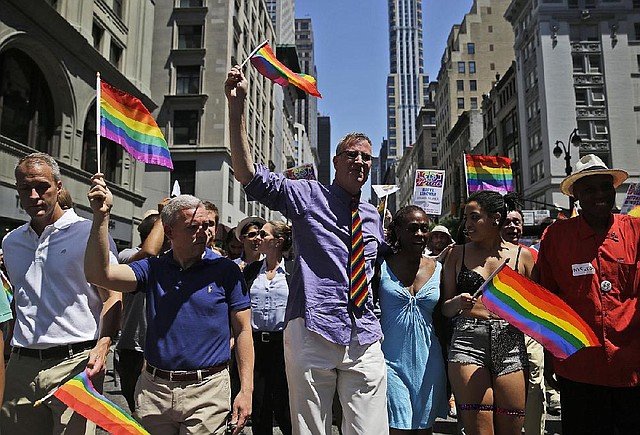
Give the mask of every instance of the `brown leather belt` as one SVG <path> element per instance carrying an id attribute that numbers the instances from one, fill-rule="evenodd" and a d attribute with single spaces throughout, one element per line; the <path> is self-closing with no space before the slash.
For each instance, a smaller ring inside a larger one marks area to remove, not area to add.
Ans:
<path id="1" fill-rule="evenodd" d="M 205 378 L 221 371 L 227 368 L 227 364 L 226 364 L 195 370 L 186 371 L 180 370 L 173 371 L 169 370 L 164 370 L 154 367 L 147 363 L 146 367 L 146 371 L 152 375 L 166 380 L 180 382 L 185 382 L 200 381 Z"/>
<path id="2" fill-rule="evenodd" d="M 19 347 L 13 347 L 11 352 L 22 356 L 37 358 L 42 360 L 49 359 L 63 359 L 72 357 L 96 346 L 98 340 L 92 340 L 83 342 L 71 344 L 56 346 L 44 349 L 34 349 Z"/>

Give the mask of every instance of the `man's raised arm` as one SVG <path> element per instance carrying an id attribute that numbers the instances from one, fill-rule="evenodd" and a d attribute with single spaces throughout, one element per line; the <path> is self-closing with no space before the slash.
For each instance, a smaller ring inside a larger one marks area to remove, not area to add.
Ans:
<path id="1" fill-rule="evenodd" d="M 251 154 L 247 138 L 245 116 L 245 105 L 248 83 L 241 70 L 240 66 L 235 65 L 228 73 L 225 83 L 225 94 L 228 102 L 229 114 L 229 128 L 231 155 L 235 178 L 244 185 L 248 184 L 252 179 L 255 173 Z"/>
<path id="2" fill-rule="evenodd" d="M 87 281 L 97 286 L 122 292 L 132 292 L 136 290 L 137 282 L 134 272 L 128 265 L 110 264 L 108 228 L 110 211 L 113 204 L 113 196 L 107 187 L 102 174 L 97 174 L 92 177 L 92 185 L 89 191 L 88 196 L 93 213 L 93 223 L 87 243 L 85 254 L 84 268 Z"/>

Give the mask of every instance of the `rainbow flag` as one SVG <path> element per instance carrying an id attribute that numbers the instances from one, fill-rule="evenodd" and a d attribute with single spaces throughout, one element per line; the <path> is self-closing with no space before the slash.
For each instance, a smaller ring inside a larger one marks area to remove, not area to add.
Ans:
<path id="1" fill-rule="evenodd" d="M 269 45 L 266 42 L 259 50 L 250 57 L 250 61 L 255 68 L 264 76 L 282 86 L 292 84 L 309 94 L 322 98 L 322 96 L 317 89 L 315 78 L 309 75 L 294 72 L 279 61 Z"/>
<path id="2" fill-rule="evenodd" d="M 173 169 L 173 165 L 167 143 L 155 120 L 140 100 L 100 80 L 100 135 L 118 143 L 134 158 L 145 163 L 163 166 Z"/>
<path id="3" fill-rule="evenodd" d="M 484 190 L 491 190 L 505 193 L 513 191 L 513 176 L 511 168 L 511 158 L 500 156 L 486 156 L 465 154 L 465 172 L 467 180 L 467 187 L 468 193 Z"/>
<path id="4" fill-rule="evenodd" d="M 59 387 L 53 394 L 56 397 L 76 412 L 91 421 L 95 423 L 105 430 L 112 434 L 119 435 L 134 435 L 149 434 L 139 423 L 115 404 L 101 394 L 96 391 L 85 371 L 76 376 Z"/>
<path id="5" fill-rule="evenodd" d="M 13 299 L 13 288 L 11 284 L 8 279 L 2 271 L 0 271 L 0 280 L 1 280 L 5 295 L 9 303 L 10 305 Z"/>
<path id="6" fill-rule="evenodd" d="M 584 347 L 601 346 L 600 342 L 591 329 L 581 317 L 559 297 L 521 275 L 505 264 L 496 274 L 485 283 L 482 295 L 482 301 L 488 309 L 540 343 L 557 358 L 565 359 Z"/>

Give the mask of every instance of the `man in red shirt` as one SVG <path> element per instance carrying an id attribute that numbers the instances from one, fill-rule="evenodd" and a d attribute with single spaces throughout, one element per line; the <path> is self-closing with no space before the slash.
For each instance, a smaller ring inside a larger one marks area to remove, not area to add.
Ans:
<path id="1" fill-rule="evenodd" d="M 552 368 L 558 377 L 561 394 L 563 434 L 619 434 L 638 433 L 640 426 L 640 313 L 638 307 L 638 290 L 640 283 L 640 274 L 637 270 L 640 263 L 640 219 L 611 213 L 615 203 L 615 189 L 629 177 L 625 171 L 608 169 L 601 159 L 594 155 L 587 155 L 580 159 L 573 174 L 565 178 L 560 186 L 562 192 L 573 197 L 580 202 L 581 209 L 579 217 L 557 222 L 548 228 L 541 242 L 536 275 L 543 286 L 557 294 L 583 318 L 597 336 L 603 346 L 584 348 L 565 360 L 553 359 L 553 366 L 545 360 L 545 375 L 551 374 Z"/>

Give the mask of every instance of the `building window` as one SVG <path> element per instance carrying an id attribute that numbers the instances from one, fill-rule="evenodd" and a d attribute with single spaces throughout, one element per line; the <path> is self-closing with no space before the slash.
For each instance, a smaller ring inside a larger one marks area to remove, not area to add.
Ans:
<path id="1" fill-rule="evenodd" d="M 491 62 L 493 63 L 490 63 L 490 69 L 491 71 L 495 71 L 495 63 Z"/>
<path id="2" fill-rule="evenodd" d="M 246 195 L 244 191 L 244 189 L 240 189 L 240 202 L 239 207 L 241 212 L 244 213 L 246 212 Z"/>
<path id="3" fill-rule="evenodd" d="M 203 25 L 178 25 L 178 49 L 185 49 L 202 48 L 202 35 Z"/>
<path id="4" fill-rule="evenodd" d="M 457 87 L 457 91 L 464 91 L 464 80 L 457 80 L 456 83 Z"/>
<path id="5" fill-rule="evenodd" d="M 123 18 L 123 1 L 125 0 L 113 0 L 113 6 L 112 8 L 115 15 L 120 18 Z"/>
<path id="6" fill-rule="evenodd" d="M 476 65 L 475 61 L 470 61 L 469 64 L 469 73 L 476 73 Z"/>
<path id="7" fill-rule="evenodd" d="M 475 54 L 475 44 L 473 43 L 467 43 L 467 50 L 468 54 Z"/>
<path id="8" fill-rule="evenodd" d="M 477 91 L 477 81 L 475 80 L 470 80 L 469 85 L 470 90 L 473 91 Z"/>
<path id="9" fill-rule="evenodd" d="M 179 6 L 180 8 L 201 7 L 203 6 L 203 0 L 179 0 Z"/>
<path id="10" fill-rule="evenodd" d="M 233 172 L 230 168 L 229 170 L 228 181 L 228 191 L 227 196 L 228 202 L 229 204 L 233 204 L 234 196 L 234 185 L 235 181 L 234 177 Z"/>
<path id="11" fill-rule="evenodd" d="M 176 94 L 180 95 L 191 94 L 199 94 L 200 90 L 200 66 L 178 66 L 176 69 Z"/>
<path id="12" fill-rule="evenodd" d="M 488 33 L 492 33 L 493 31 L 493 27 L 494 26 L 490 25 L 488 27 Z"/>
<path id="13" fill-rule="evenodd" d="M 119 69 L 120 68 L 122 53 L 123 49 L 119 46 L 113 42 L 112 42 L 110 46 L 110 49 L 109 60 L 115 67 Z"/>
<path id="14" fill-rule="evenodd" d="M 48 153 L 57 157 L 59 153 L 53 146 L 55 125 L 55 117 L 53 99 L 44 74 L 30 56 L 17 49 L 8 49 L 0 54 L 0 134 L 42 152 Z"/>
<path id="15" fill-rule="evenodd" d="M 477 109 L 478 107 L 477 97 L 471 97 L 470 100 L 470 105 L 471 109 Z"/>
<path id="16" fill-rule="evenodd" d="M 86 117 L 83 129 L 81 168 L 89 173 L 93 173 L 97 172 L 96 120 L 96 108 L 95 103 L 90 107 Z M 104 137 L 102 137 L 100 142 L 101 146 L 100 152 L 101 166 L 100 171 L 105 174 L 105 179 L 117 183 L 121 183 L 123 156 L 123 147 L 115 142 Z"/>
<path id="17" fill-rule="evenodd" d="M 170 181 L 170 186 L 174 185 L 175 181 L 179 182 L 181 194 L 186 194 L 195 195 L 196 160 L 178 161 L 173 161 L 174 168 L 171 172 Z"/>
<path id="18" fill-rule="evenodd" d="M 197 144 L 198 140 L 199 114 L 199 110 L 176 110 L 173 114 L 173 144 L 178 145 L 183 145 L 187 144 L 192 145 Z"/>
<path id="19" fill-rule="evenodd" d="M 531 182 L 532 184 L 544 178 L 544 169 L 543 162 L 538 162 L 531 167 Z"/>
<path id="20" fill-rule="evenodd" d="M 457 98 L 457 105 L 458 109 L 464 109 L 464 98 L 460 97 L 462 98 Z"/>
<path id="21" fill-rule="evenodd" d="M 92 31 L 93 47 L 99 52 L 101 52 L 102 42 L 104 33 L 104 29 L 102 28 L 94 22 L 92 26 Z"/>
<path id="22" fill-rule="evenodd" d="M 458 72 L 461 73 L 465 73 L 465 62 L 458 62 Z"/>

